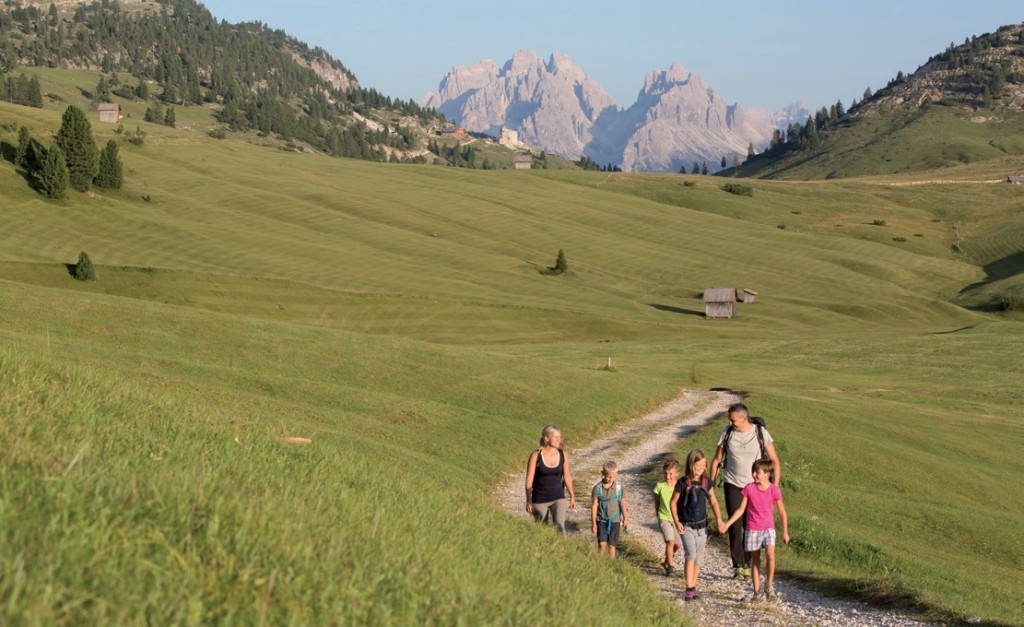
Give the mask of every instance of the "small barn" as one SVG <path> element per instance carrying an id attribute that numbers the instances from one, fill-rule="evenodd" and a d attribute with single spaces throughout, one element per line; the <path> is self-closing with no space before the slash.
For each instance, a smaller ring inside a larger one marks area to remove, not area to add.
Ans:
<path id="1" fill-rule="evenodd" d="M 441 129 L 437 132 L 438 136 L 446 138 L 455 138 L 460 139 L 466 137 L 466 131 L 464 127 L 448 127 Z"/>
<path id="2" fill-rule="evenodd" d="M 748 288 L 744 288 L 743 293 L 743 302 L 748 304 L 756 302 L 758 297 L 758 292 L 755 291 Z"/>
<path id="3" fill-rule="evenodd" d="M 100 122 L 116 123 L 120 121 L 122 117 L 120 105 L 116 103 L 100 103 L 97 109 Z"/>
<path id="4" fill-rule="evenodd" d="M 533 159 L 532 155 L 528 154 L 515 154 L 513 161 L 513 165 L 514 169 L 530 169 L 532 166 Z"/>
<path id="5" fill-rule="evenodd" d="M 735 287 L 717 287 L 704 289 L 703 298 L 705 306 L 705 314 L 707 318 L 717 319 L 718 318 L 732 318 L 736 312 L 737 296 Z"/>

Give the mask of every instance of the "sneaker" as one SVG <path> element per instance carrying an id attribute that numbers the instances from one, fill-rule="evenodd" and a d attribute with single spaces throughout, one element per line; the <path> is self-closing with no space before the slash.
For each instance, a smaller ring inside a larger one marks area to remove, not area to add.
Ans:
<path id="1" fill-rule="evenodd" d="M 751 572 L 750 568 L 744 567 L 740 567 L 742 568 L 737 569 L 739 573 L 739 578 L 744 581 L 748 581 L 751 580 Z"/>
<path id="2" fill-rule="evenodd" d="M 697 595 L 695 590 L 686 590 L 684 597 L 686 601 L 691 601 L 696 599 Z"/>
<path id="3" fill-rule="evenodd" d="M 733 579 L 739 581 L 745 580 L 744 579 L 742 572 L 742 568 L 736 567 L 738 568 L 734 568 L 734 574 Z"/>
<path id="4" fill-rule="evenodd" d="M 754 603 L 758 598 L 759 592 L 755 590 L 742 596 L 740 599 L 741 602 L 750 603 Z"/>
<path id="5" fill-rule="evenodd" d="M 674 571 L 673 565 L 667 561 L 663 561 L 662 566 L 664 570 L 666 576 L 672 575 Z"/>
<path id="6" fill-rule="evenodd" d="M 699 599 L 701 596 L 701 594 L 699 590 L 695 588 L 693 591 L 693 598 L 695 599 Z"/>
<path id="7" fill-rule="evenodd" d="M 766 588 L 765 595 L 765 601 L 772 603 L 776 603 L 780 601 L 780 596 L 774 587 Z"/>

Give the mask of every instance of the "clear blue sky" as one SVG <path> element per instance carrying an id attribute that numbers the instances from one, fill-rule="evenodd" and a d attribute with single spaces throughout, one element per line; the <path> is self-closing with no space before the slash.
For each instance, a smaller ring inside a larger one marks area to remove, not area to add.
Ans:
<path id="1" fill-rule="evenodd" d="M 799 100 L 813 109 L 861 97 L 866 87 L 881 88 L 900 70 L 909 73 L 949 45 L 1024 20 L 1022 0 L 864 0 L 840 3 L 829 0 L 735 0 L 731 2 L 671 0 L 507 0 L 503 1 L 383 0 L 207 0 L 202 3 L 219 19 L 235 22 L 258 20 L 290 34 L 312 46 L 320 46 L 348 67 L 364 85 L 391 97 L 421 101 L 452 67 L 490 58 L 502 66 L 517 49 L 530 49 L 545 58 L 554 51 L 568 55 L 623 108 L 633 103 L 648 71 L 667 69 L 674 60 L 701 77 L 727 102 L 773 110 Z"/>

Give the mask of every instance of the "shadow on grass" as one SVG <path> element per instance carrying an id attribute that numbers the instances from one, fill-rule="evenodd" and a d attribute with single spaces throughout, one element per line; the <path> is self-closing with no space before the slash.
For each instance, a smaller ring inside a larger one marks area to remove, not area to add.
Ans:
<path id="1" fill-rule="evenodd" d="M 1012 254 L 986 264 L 982 268 L 986 274 L 985 279 L 964 287 L 952 302 L 956 302 L 972 292 L 980 289 L 991 283 L 1012 277 L 1024 273 L 1024 250 Z M 985 302 L 969 305 L 963 305 L 966 309 L 988 313 L 1003 312 L 1005 308 L 1002 302 L 993 298 Z"/>
<path id="2" fill-rule="evenodd" d="M 77 278 L 77 263 L 66 263 L 62 265 L 64 265 L 67 270 L 69 275 L 73 278 Z"/>
<path id="3" fill-rule="evenodd" d="M 658 310 L 672 313 L 693 315 L 702 317 L 706 314 L 704 311 L 693 310 L 680 308 L 668 305 L 652 303 L 648 303 L 649 306 Z"/>
<path id="4" fill-rule="evenodd" d="M 789 571 L 779 573 L 797 582 L 804 587 L 830 597 L 864 602 L 874 607 L 889 610 L 900 610 L 917 619 L 928 622 L 937 621 L 943 624 L 962 623 L 965 618 L 938 609 L 923 603 L 910 592 L 867 581 L 844 578 L 824 577 L 803 572 Z M 1009 623 L 990 622 L 986 621 L 979 624 L 1003 627 Z"/>

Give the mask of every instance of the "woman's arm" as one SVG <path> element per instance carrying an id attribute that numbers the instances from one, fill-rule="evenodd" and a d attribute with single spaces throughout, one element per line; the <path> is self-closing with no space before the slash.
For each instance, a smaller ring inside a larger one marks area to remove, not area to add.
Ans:
<path id="1" fill-rule="evenodd" d="M 535 471 L 537 462 L 537 457 L 539 453 L 539 449 L 532 452 L 529 458 L 526 474 L 525 485 L 526 508 L 527 513 L 533 513 L 532 494 Z"/>

